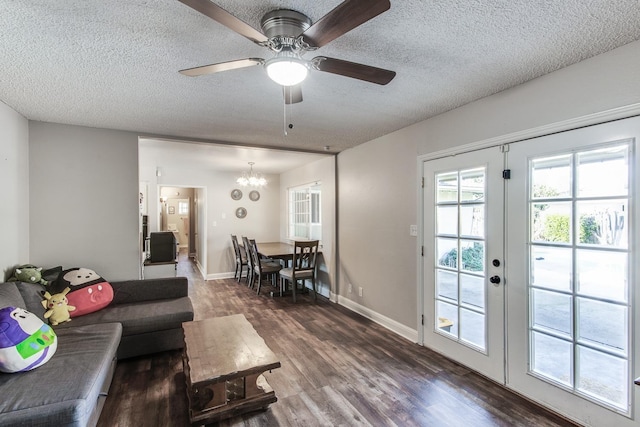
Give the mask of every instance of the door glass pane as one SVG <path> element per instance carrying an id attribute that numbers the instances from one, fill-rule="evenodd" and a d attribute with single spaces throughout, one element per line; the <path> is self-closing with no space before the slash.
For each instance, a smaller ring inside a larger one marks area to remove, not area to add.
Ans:
<path id="1" fill-rule="evenodd" d="M 627 252 L 619 252 L 596 250 L 576 250 L 577 264 L 577 289 L 580 294 L 595 297 L 622 302 L 626 302 L 628 297 L 628 288 L 627 283 L 628 273 Z"/>
<path id="2" fill-rule="evenodd" d="M 531 250 L 531 281 L 533 286 L 567 291 L 571 290 L 572 255 L 573 251 L 569 248 L 532 245 Z"/>
<path id="3" fill-rule="evenodd" d="M 533 219 L 532 230 L 532 241 L 547 242 L 570 243 L 571 239 L 571 203 L 561 202 L 552 202 L 548 203 L 532 203 L 531 216 Z"/>
<path id="4" fill-rule="evenodd" d="M 457 236 L 458 232 L 458 206 L 438 206 L 436 209 L 436 217 L 437 225 L 436 230 L 438 235 L 452 235 Z"/>
<path id="5" fill-rule="evenodd" d="M 456 302 L 458 299 L 458 285 L 457 274 L 458 273 L 444 270 L 437 270 L 436 281 L 436 285 L 437 293 L 438 297 L 451 300 L 452 302 Z"/>
<path id="6" fill-rule="evenodd" d="M 484 168 L 477 168 L 479 169 L 466 170 L 460 172 L 460 201 L 463 202 L 469 201 L 478 202 L 484 202 L 485 186 L 485 172 Z"/>
<path id="7" fill-rule="evenodd" d="M 455 305 L 441 301 L 436 301 L 436 324 L 439 331 L 448 333 L 449 334 L 458 337 L 458 328 L 459 324 L 458 319 L 458 307 Z"/>
<path id="8" fill-rule="evenodd" d="M 537 329 L 545 329 L 551 333 L 564 335 L 568 338 L 571 338 L 572 332 L 572 300 L 570 295 L 547 291 L 534 289 L 532 296 L 532 311 L 533 327 Z"/>
<path id="9" fill-rule="evenodd" d="M 463 236 L 484 238 L 484 213 L 485 209 L 484 204 L 460 205 L 460 225 L 461 229 L 460 234 Z"/>
<path id="10" fill-rule="evenodd" d="M 458 202 L 458 175 L 457 171 L 455 172 L 445 173 L 436 175 L 437 189 L 437 200 L 436 198 L 437 203 L 448 202 Z"/>
<path id="11" fill-rule="evenodd" d="M 480 310 L 484 310 L 485 304 L 485 300 L 484 277 L 473 276 L 468 274 L 460 274 L 460 295 L 461 301 L 464 305 L 471 306 Z"/>
<path id="12" fill-rule="evenodd" d="M 530 160 L 531 183 L 528 190 L 530 211 L 530 281 L 529 285 L 530 311 L 530 370 L 537 375 L 564 384 L 573 391 L 596 402 L 627 411 L 629 407 L 628 386 L 630 321 L 629 294 L 629 236 L 631 232 L 628 215 L 629 197 L 629 144 L 619 144 L 556 156 Z"/>
<path id="13" fill-rule="evenodd" d="M 624 145 L 611 147 L 578 153 L 577 158 L 577 172 L 578 196 L 583 197 L 606 196 L 628 196 L 628 147 Z"/>
<path id="14" fill-rule="evenodd" d="M 569 386 L 572 384 L 572 367 L 571 363 L 572 359 L 572 346 L 570 342 L 547 335 L 534 332 L 532 335 L 532 371 Z"/>
<path id="15" fill-rule="evenodd" d="M 458 252 L 457 247 L 458 243 L 457 239 L 437 238 L 437 265 L 439 266 L 457 269 L 458 263 Z"/>
<path id="16" fill-rule="evenodd" d="M 628 233 L 627 226 L 627 206 L 626 199 L 622 200 L 616 200 L 592 202 L 577 202 L 577 215 L 579 219 L 579 232 L 580 238 L 579 243 L 584 244 L 591 244 L 622 248 L 627 248 L 628 244 L 627 237 Z"/>
<path id="17" fill-rule="evenodd" d="M 577 373 L 577 389 L 592 396 L 597 399 L 613 405 L 623 410 L 627 410 L 628 394 L 627 382 L 628 374 L 628 362 L 623 358 L 613 356 L 581 346 L 577 347 L 579 369 Z"/>
<path id="18" fill-rule="evenodd" d="M 460 337 L 462 340 L 482 349 L 485 349 L 485 326 L 484 315 L 473 311 L 463 309 L 460 310 Z"/>
<path id="19" fill-rule="evenodd" d="M 460 242 L 462 254 L 461 257 L 460 269 L 467 271 L 481 273 L 484 271 L 484 241 L 470 241 L 464 240 Z"/>
<path id="20" fill-rule="evenodd" d="M 615 352 L 623 356 L 626 354 L 628 346 L 627 340 L 628 334 L 628 329 L 626 321 L 628 315 L 626 306 L 618 304 L 583 298 L 578 298 L 578 338 L 580 342 L 593 346 L 602 348 L 609 351 Z"/>
<path id="21" fill-rule="evenodd" d="M 532 199 L 545 199 L 571 196 L 571 155 L 567 154 L 566 155 L 542 158 L 532 160 L 531 165 Z"/>

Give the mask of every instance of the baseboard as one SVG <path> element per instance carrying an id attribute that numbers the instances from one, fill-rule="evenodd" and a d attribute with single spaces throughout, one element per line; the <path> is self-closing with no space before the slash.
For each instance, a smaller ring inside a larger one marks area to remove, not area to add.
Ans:
<path id="1" fill-rule="evenodd" d="M 203 267 L 197 258 L 194 258 L 195 263 L 196 267 L 199 271 L 202 277 L 205 277 L 204 271 Z"/>
<path id="2" fill-rule="evenodd" d="M 223 279 L 234 278 L 235 274 L 234 272 L 224 272 L 222 273 L 209 274 L 206 276 L 206 280 L 214 280 Z"/>
<path id="3" fill-rule="evenodd" d="M 380 325 L 401 336 L 414 343 L 418 343 L 418 331 L 402 324 L 398 322 L 359 304 L 347 298 L 337 295 L 337 303 L 342 306 L 371 320 Z M 336 294 L 332 294 L 331 299 L 332 301 L 336 299 Z"/>

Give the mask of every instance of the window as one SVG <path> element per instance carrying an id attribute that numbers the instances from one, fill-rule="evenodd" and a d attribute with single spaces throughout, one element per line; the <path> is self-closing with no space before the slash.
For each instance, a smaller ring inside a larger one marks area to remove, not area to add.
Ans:
<path id="1" fill-rule="evenodd" d="M 189 212 L 188 206 L 188 202 L 180 201 L 178 205 L 178 213 L 181 215 L 187 215 Z"/>
<path id="2" fill-rule="evenodd" d="M 288 191 L 288 238 L 292 239 L 299 238 L 321 240 L 322 229 L 321 226 L 321 183 L 317 182 L 312 184 L 290 188 Z"/>

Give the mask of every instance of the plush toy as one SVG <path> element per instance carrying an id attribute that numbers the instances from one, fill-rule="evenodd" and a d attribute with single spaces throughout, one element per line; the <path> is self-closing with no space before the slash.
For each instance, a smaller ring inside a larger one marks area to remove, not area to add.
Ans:
<path id="1" fill-rule="evenodd" d="M 49 288 L 49 292 L 54 293 L 61 293 L 66 287 L 71 289 L 67 296 L 69 303 L 77 309 L 70 314 L 72 318 L 80 316 L 100 310 L 110 304 L 114 296 L 113 289 L 110 284 L 101 277 L 93 270 L 86 268 L 72 268 L 63 271 L 59 274 L 57 279 L 50 284 Z"/>
<path id="2" fill-rule="evenodd" d="M 44 315 L 45 319 L 49 319 L 49 323 L 54 326 L 64 322 L 67 322 L 71 320 L 70 312 L 76 310 L 76 307 L 69 305 L 66 295 L 71 289 L 67 287 L 60 293 L 52 295 L 48 292 L 44 293 L 45 300 L 42 301 L 42 304 L 47 310 Z"/>
<path id="3" fill-rule="evenodd" d="M 33 265 L 28 264 L 17 267 L 14 271 L 13 276 L 8 279 L 9 282 L 16 281 L 32 283 L 38 283 L 43 285 L 47 285 L 49 283 L 44 279 L 42 277 L 42 267 L 37 267 Z"/>
<path id="4" fill-rule="evenodd" d="M 57 338 L 51 326 L 47 325 L 34 314 L 21 308 L 11 307 L 0 308 L 0 372 L 10 373 L 27 371 L 42 365 L 52 357 L 57 348 Z"/>

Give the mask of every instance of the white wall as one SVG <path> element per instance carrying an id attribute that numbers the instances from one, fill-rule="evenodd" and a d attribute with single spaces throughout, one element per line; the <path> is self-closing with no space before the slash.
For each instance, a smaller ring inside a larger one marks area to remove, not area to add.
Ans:
<path id="1" fill-rule="evenodd" d="M 288 210 L 287 201 L 287 192 L 290 188 L 317 182 L 321 182 L 322 251 L 322 255 L 318 270 L 317 287 L 318 292 L 327 297 L 331 298 L 337 293 L 336 286 L 336 256 L 337 252 L 336 227 L 336 201 L 335 156 L 330 156 L 281 174 L 280 179 L 279 236 L 278 241 L 287 241 L 287 214 Z"/>
<path id="2" fill-rule="evenodd" d="M 417 331 L 417 290 L 416 239 L 408 237 L 408 225 L 416 223 L 417 156 L 485 140 L 506 138 L 528 130 L 613 109 L 640 103 L 640 40 L 513 88 L 480 100 L 340 153 L 338 160 L 339 214 L 338 228 L 340 265 L 339 286 L 340 295 L 348 298 L 344 305 L 358 304 L 355 309 L 373 318 L 382 317 L 382 323 L 402 333 L 403 326 Z M 344 293 L 349 282 L 364 288 L 363 298 Z"/>
<path id="3" fill-rule="evenodd" d="M 0 267 L 4 273 L 0 280 L 4 280 L 6 276 L 11 274 L 14 266 L 29 263 L 29 153 L 28 140 L 29 136 L 28 121 L 12 109 L 0 102 L 0 182 L 3 186 L 2 199 L 0 211 L 0 224 L 2 224 L 2 236 L 0 248 Z"/>
<path id="4" fill-rule="evenodd" d="M 140 268 L 139 239 L 139 222 L 137 144 L 138 136 L 133 133 L 30 121 L 29 125 L 30 249 L 30 262 L 40 266 L 49 267 L 60 265 L 66 268 L 77 267 L 91 268 L 107 280 L 117 280 L 138 278 Z"/>
<path id="5" fill-rule="evenodd" d="M 352 307 L 356 304 L 356 310 L 372 317 L 380 315 L 392 321 L 415 327 L 416 319 L 416 237 L 410 236 L 410 225 L 416 224 L 416 194 L 418 181 L 416 174 L 417 140 L 398 138 L 397 133 L 367 143 L 341 153 L 338 158 L 338 189 L 339 283 L 340 303 Z M 361 286 L 363 290 L 362 298 L 358 292 Z M 351 283 L 352 293 L 348 292 Z"/>

